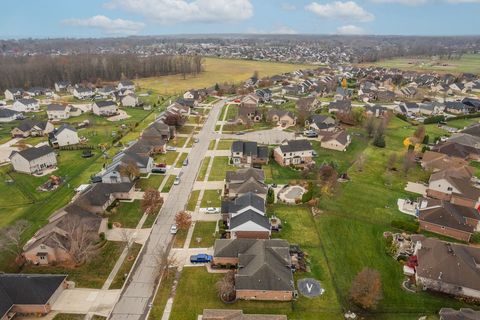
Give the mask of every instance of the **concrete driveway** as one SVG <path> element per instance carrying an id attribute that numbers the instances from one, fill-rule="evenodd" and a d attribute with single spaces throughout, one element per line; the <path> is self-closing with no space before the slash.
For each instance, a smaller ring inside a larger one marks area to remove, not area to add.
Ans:
<path id="1" fill-rule="evenodd" d="M 193 255 L 200 254 L 200 253 L 212 255 L 213 253 L 213 248 L 189 248 L 187 249 L 172 249 L 170 252 L 170 257 L 174 262 L 174 263 L 177 267 L 192 266 L 202 266 L 205 264 L 191 264 L 190 261 L 190 256 Z M 194 241 L 194 239 L 191 240 Z"/>
<path id="2" fill-rule="evenodd" d="M 223 189 L 225 182 L 223 181 L 197 181 L 194 183 L 193 190 L 203 190 L 201 189 L 208 190 L 219 190 Z"/>
<path id="3" fill-rule="evenodd" d="M 266 130 L 248 132 L 242 135 L 230 134 L 222 134 L 221 137 L 223 139 L 230 139 L 241 140 L 254 141 L 261 144 L 281 144 L 285 140 L 290 140 L 295 139 L 295 133 L 291 132 L 283 131 L 277 128 Z"/>
<path id="4" fill-rule="evenodd" d="M 68 289 L 63 291 L 52 307 L 52 311 L 57 311 L 63 313 L 85 314 L 90 313 L 107 316 L 114 306 L 120 294 L 121 290 L 108 290 L 94 289 L 76 288 L 74 289 Z"/>
<path id="5" fill-rule="evenodd" d="M 20 138 L 14 138 L 5 143 L 0 145 L 0 163 L 9 162 L 10 162 L 9 158 L 10 154 L 14 151 L 18 151 L 18 148 L 16 147 L 11 147 L 14 145 L 19 141 L 22 139 Z"/>
<path id="6" fill-rule="evenodd" d="M 107 118 L 107 120 L 113 122 L 122 120 L 130 118 L 130 116 L 125 112 L 127 111 L 122 110 L 118 110 L 118 114 L 114 116 Z"/>
<path id="7" fill-rule="evenodd" d="M 140 244 L 144 244 L 150 233 L 150 228 L 143 229 L 139 229 L 139 230 L 131 228 L 114 228 L 106 231 L 106 239 L 109 241 L 124 242 L 127 240 L 133 239 L 134 242 Z"/>

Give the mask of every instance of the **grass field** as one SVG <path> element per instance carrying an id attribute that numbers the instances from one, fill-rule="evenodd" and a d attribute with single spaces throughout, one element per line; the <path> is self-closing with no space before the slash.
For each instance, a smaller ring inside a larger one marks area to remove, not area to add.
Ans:
<path id="1" fill-rule="evenodd" d="M 208 167 L 208 166 L 210 162 L 211 157 L 207 156 L 208 157 L 204 157 L 204 160 L 203 158 L 202 163 L 199 172 L 197 176 L 197 181 L 204 181 Z"/>
<path id="2" fill-rule="evenodd" d="M 215 234 L 215 230 L 217 222 L 205 221 L 198 221 L 195 225 L 192 237 L 190 244 L 190 248 L 205 248 L 212 247 L 216 238 Z"/>
<path id="3" fill-rule="evenodd" d="M 204 58 L 204 62 L 203 66 L 205 71 L 196 76 L 188 76 L 185 80 L 181 75 L 177 75 L 140 79 L 135 81 L 138 87 L 152 89 L 161 94 L 176 94 L 181 93 L 192 88 L 202 88 L 214 86 L 217 83 L 240 83 L 252 76 L 255 71 L 262 77 L 288 72 L 303 68 L 309 68 L 312 66 L 269 62 L 227 59 L 209 58 Z"/>
<path id="4" fill-rule="evenodd" d="M 140 178 L 136 183 L 136 187 L 142 189 L 140 190 L 144 191 L 149 188 L 158 189 L 165 177 L 165 175 L 157 174 L 152 174 L 147 178 Z"/>
<path id="5" fill-rule="evenodd" d="M 116 223 L 114 222 L 120 223 L 122 228 L 135 228 L 140 220 L 142 218 L 143 214 L 140 207 L 140 202 L 139 200 L 131 202 L 118 202 L 118 205 L 108 211 L 105 216 L 109 217 L 109 222 Z"/>
<path id="6" fill-rule="evenodd" d="M 201 207 L 205 208 L 206 207 L 220 207 L 221 203 L 220 197 L 221 191 L 222 190 L 205 190 L 204 195 L 201 202 Z"/>
<path id="7" fill-rule="evenodd" d="M 480 54 L 466 54 L 468 55 L 463 55 L 461 59 L 454 59 L 450 60 L 444 59 L 433 59 L 428 57 L 414 58 L 398 58 L 379 61 L 372 64 L 362 64 L 365 65 L 372 65 L 390 68 L 396 68 L 404 70 L 421 71 L 433 71 L 441 73 L 461 73 L 465 72 L 479 74 L 480 72 Z"/>
<path id="8" fill-rule="evenodd" d="M 197 203 L 200 191 L 201 190 L 195 190 L 190 194 L 187 205 L 187 210 L 190 211 L 194 211 L 195 209 L 196 203 Z"/>
<path id="9" fill-rule="evenodd" d="M 209 181 L 223 181 L 225 178 L 226 171 L 231 170 L 235 170 L 235 167 L 229 164 L 229 158 L 227 157 L 214 157 L 212 168 L 209 175 L 208 180 Z"/>

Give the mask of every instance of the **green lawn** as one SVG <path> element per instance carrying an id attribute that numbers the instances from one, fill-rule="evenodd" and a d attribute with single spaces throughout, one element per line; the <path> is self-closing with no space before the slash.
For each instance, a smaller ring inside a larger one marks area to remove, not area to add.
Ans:
<path id="1" fill-rule="evenodd" d="M 195 190 L 190 194 L 187 205 L 187 210 L 190 211 L 194 211 L 197 203 L 200 191 L 201 190 Z"/>
<path id="2" fill-rule="evenodd" d="M 223 181 L 225 178 L 226 171 L 235 170 L 234 166 L 229 164 L 229 158 L 227 157 L 214 157 L 213 162 L 212 170 L 210 172 L 208 179 L 208 181 Z"/>
<path id="3" fill-rule="evenodd" d="M 209 144 L 209 146 L 208 150 L 214 150 L 216 142 L 216 140 L 211 140 Z"/>
<path id="4" fill-rule="evenodd" d="M 188 230 L 178 230 L 177 234 L 174 236 L 173 243 L 173 247 L 176 248 L 183 248 L 184 245 L 188 234 Z"/>
<path id="5" fill-rule="evenodd" d="M 68 279 L 71 281 L 75 281 L 77 287 L 96 288 L 101 288 L 124 248 L 124 244 L 117 242 L 105 242 L 105 244 L 99 253 L 100 254 L 95 255 L 89 263 L 75 268 L 67 268 L 59 266 L 39 266 L 29 265 L 24 268 L 23 273 L 57 274 L 68 274 Z"/>
<path id="6" fill-rule="evenodd" d="M 230 150 L 232 145 L 234 141 L 235 140 L 220 140 L 217 147 L 217 150 Z"/>
<path id="7" fill-rule="evenodd" d="M 158 189 L 160 186 L 165 177 L 165 175 L 157 174 L 152 174 L 147 178 L 142 178 L 138 179 L 136 183 L 136 187 L 142 189 L 140 190 L 144 191 L 149 188 Z"/>
<path id="8" fill-rule="evenodd" d="M 56 314 L 53 318 L 53 320 L 83 320 L 85 317 L 85 315 L 81 314 L 74 314 L 62 313 L 58 313 L 60 314 Z"/>
<path id="9" fill-rule="evenodd" d="M 175 279 L 174 275 L 175 275 L 176 270 L 171 270 L 168 277 L 162 277 L 161 284 L 156 294 L 148 320 L 157 320 L 162 318 L 164 309 L 166 305 L 167 301 L 170 296 L 171 290 Z"/>
<path id="10" fill-rule="evenodd" d="M 140 205 L 140 201 L 138 200 L 131 202 L 117 202 L 119 203 L 104 215 L 109 218 L 109 222 L 113 223 L 117 222 L 121 224 L 121 227 L 128 228 L 135 228 L 143 215 L 141 211 Z"/>
<path id="11" fill-rule="evenodd" d="M 229 105 L 228 109 L 226 113 L 226 117 L 225 120 L 227 121 L 236 119 L 236 118 L 238 114 L 238 106 L 236 105 Z M 220 118 L 220 120 L 223 120 L 223 118 Z"/>
<path id="12" fill-rule="evenodd" d="M 201 206 L 202 208 L 209 207 L 220 207 L 221 205 L 221 200 L 220 198 L 221 190 L 205 190 L 204 195 L 201 201 Z"/>
<path id="13" fill-rule="evenodd" d="M 119 270 L 118 271 L 114 279 L 109 288 L 110 289 L 121 289 L 126 279 L 125 275 L 129 273 L 134 263 L 136 258 L 141 250 L 142 246 L 139 244 L 134 243 L 130 249 L 130 251 Z"/>
<path id="14" fill-rule="evenodd" d="M 188 153 L 182 153 L 179 158 L 176 164 L 177 169 L 178 168 L 182 168 L 183 166 L 183 161 L 188 158 Z"/>
<path id="15" fill-rule="evenodd" d="M 168 193 L 173 185 L 174 181 L 176 177 L 175 175 L 169 175 L 167 181 L 164 186 L 161 192 L 164 193 Z"/>
<path id="16" fill-rule="evenodd" d="M 217 235 L 215 231 L 216 226 L 218 222 L 204 221 L 198 221 L 195 225 L 192 237 L 190 244 L 190 248 L 208 248 L 213 246 Z"/>
<path id="17" fill-rule="evenodd" d="M 149 214 L 146 219 L 143 225 L 143 228 L 151 228 L 153 225 L 157 216 L 157 214 Z"/>
<path id="18" fill-rule="evenodd" d="M 261 123 L 255 123 L 250 127 L 245 126 L 247 125 L 237 124 L 225 124 L 223 127 L 223 133 L 233 133 L 231 134 L 241 131 L 248 131 L 267 130 L 273 128 L 274 126 L 273 124 L 264 122 L 259 122 Z"/>
<path id="19" fill-rule="evenodd" d="M 168 153 L 163 154 L 155 155 L 154 160 L 156 163 L 164 163 L 168 165 L 173 165 L 173 164 L 178 156 L 179 154 L 178 152 L 170 151 L 166 152 Z"/>
<path id="20" fill-rule="evenodd" d="M 191 134 L 194 130 L 195 126 L 185 125 L 178 128 L 177 129 L 177 133 L 182 134 Z"/>
<path id="21" fill-rule="evenodd" d="M 169 144 L 167 145 L 180 148 L 184 146 L 187 139 L 187 137 L 175 137 L 167 143 Z"/>
<path id="22" fill-rule="evenodd" d="M 197 181 L 204 181 L 205 179 L 206 174 L 211 157 L 207 156 L 202 160 L 202 163 L 199 172 L 197 176 Z"/>

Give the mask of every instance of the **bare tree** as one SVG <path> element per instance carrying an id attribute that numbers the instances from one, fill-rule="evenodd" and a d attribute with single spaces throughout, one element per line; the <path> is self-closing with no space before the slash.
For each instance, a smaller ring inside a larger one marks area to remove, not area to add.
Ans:
<path id="1" fill-rule="evenodd" d="M 421 125 L 420 126 L 419 125 L 414 133 L 414 136 L 416 140 L 417 143 L 421 143 L 423 140 L 425 136 L 426 132 L 425 126 Z"/>
<path id="2" fill-rule="evenodd" d="M 98 253 L 98 249 L 96 245 L 99 239 L 97 232 L 88 228 L 88 225 L 80 219 L 72 219 L 64 226 L 65 234 L 62 236 L 59 235 L 54 238 L 57 245 L 68 253 L 76 265 L 81 265 L 90 261 L 90 258 Z"/>
<path id="3" fill-rule="evenodd" d="M 403 162 L 403 171 L 405 176 L 407 176 L 409 171 L 415 166 L 415 156 L 413 152 L 407 151 L 404 157 Z"/>
<path id="4" fill-rule="evenodd" d="M 141 208 L 145 213 L 149 214 L 153 214 L 158 212 L 163 204 L 163 199 L 160 193 L 157 189 L 149 188 L 145 190 L 142 201 L 141 202 Z"/>
<path id="5" fill-rule="evenodd" d="M 186 119 L 183 115 L 175 113 L 176 114 L 170 114 L 165 117 L 164 122 L 166 124 L 170 126 L 174 126 L 179 127 L 184 125 L 186 121 Z"/>
<path id="6" fill-rule="evenodd" d="M 382 286 L 380 273 L 378 271 L 368 268 L 364 268 L 361 272 L 357 274 L 352 283 L 350 290 L 350 297 L 354 303 L 365 309 L 375 309 L 378 304 L 383 297 L 382 290 Z"/>
<path id="7" fill-rule="evenodd" d="M 394 152 L 392 152 L 389 156 L 388 160 L 387 161 L 387 169 L 390 170 L 394 170 L 396 167 L 397 158 L 397 154 Z"/>
<path id="8" fill-rule="evenodd" d="M 372 116 L 368 117 L 367 118 L 364 125 L 367 132 L 368 137 L 371 138 L 375 135 L 374 134 L 376 126 L 376 119 Z"/>
<path id="9" fill-rule="evenodd" d="M 23 248 L 21 236 L 30 225 L 29 221 L 23 220 L 19 220 L 10 226 L 2 229 L 0 229 L 0 252 L 6 251 L 11 253 L 15 255 L 15 262 L 19 265 L 23 262 L 22 255 Z"/>
<path id="10" fill-rule="evenodd" d="M 226 273 L 224 277 L 216 283 L 216 288 L 219 296 L 222 301 L 226 302 L 230 302 L 234 300 L 236 295 L 235 292 L 235 270 L 231 270 Z"/>
<path id="11" fill-rule="evenodd" d="M 167 279 L 172 275 L 172 269 L 173 269 L 177 266 L 179 261 L 175 255 L 168 251 L 163 249 L 157 249 L 154 254 L 153 256 L 156 262 L 159 267 L 159 277 L 163 277 Z"/>

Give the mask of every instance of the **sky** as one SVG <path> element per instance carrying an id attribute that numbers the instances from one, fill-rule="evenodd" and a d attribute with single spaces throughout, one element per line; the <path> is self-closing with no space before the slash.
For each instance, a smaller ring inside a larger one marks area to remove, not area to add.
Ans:
<path id="1" fill-rule="evenodd" d="M 480 0 L 283 0 L 17 0 L 2 0 L 2 17 L 0 21 L 0 39 L 73 37 L 77 38 L 94 37 L 117 37 L 135 35 L 199 34 L 220 33 L 285 34 L 366 34 L 389 35 L 480 35 Z"/>

